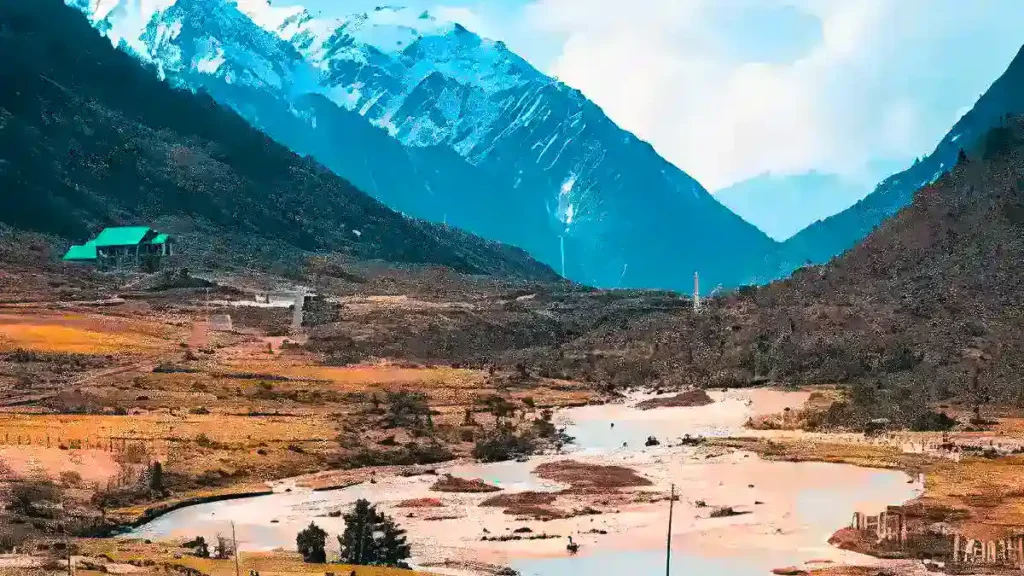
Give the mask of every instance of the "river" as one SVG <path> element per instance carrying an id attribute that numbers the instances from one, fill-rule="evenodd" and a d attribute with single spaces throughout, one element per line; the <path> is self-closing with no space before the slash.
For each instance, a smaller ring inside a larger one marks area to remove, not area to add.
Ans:
<path id="1" fill-rule="evenodd" d="M 457 463 L 437 470 L 468 478 L 480 478 L 510 491 L 560 491 L 564 486 L 537 478 L 532 472 L 539 463 L 571 459 L 592 463 L 621 465 L 632 468 L 652 481 L 656 490 L 667 492 L 670 484 L 676 485 L 682 499 L 676 503 L 672 537 L 674 574 L 762 576 L 773 568 L 816 561 L 870 563 L 870 559 L 830 547 L 826 540 L 835 530 L 848 524 L 853 511 L 874 512 L 920 495 L 921 486 L 900 472 L 835 464 L 770 462 L 748 453 L 725 451 L 711 452 L 700 447 L 669 447 L 670 441 L 687 434 L 708 436 L 738 434 L 749 416 L 801 405 L 807 393 L 766 390 L 712 392 L 715 403 L 704 407 L 639 410 L 627 403 L 560 410 L 556 417 L 577 440 L 569 455 L 544 455 L 525 461 L 491 464 Z M 516 519 L 498 509 L 478 506 L 487 495 L 441 494 L 430 491 L 434 476 L 394 476 L 336 491 L 314 492 L 287 481 L 275 483 L 272 495 L 198 505 L 174 511 L 141 527 L 125 536 L 158 539 L 230 534 L 230 521 L 235 523 L 241 550 L 294 549 L 296 533 L 313 521 L 331 535 L 329 550 L 338 548 L 333 536 L 344 531 L 343 519 L 330 516 L 344 510 L 356 499 L 365 497 L 396 518 L 408 532 L 417 565 L 467 559 L 513 566 L 525 575 L 540 576 L 647 574 L 664 571 L 665 534 L 668 518 L 667 502 L 629 504 L 602 514 L 541 522 Z M 537 533 L 558 534 L 559 539 L 484 543 L 480 536 L 505 534 L 524 525 Z M 399 502 L 419 498 L 441 498 L 442 506 L 435 509 L 400 509 Z M 744 514 L 725 518 L 708 518 L 712 506 L 731 506 Z M 579 555 L 567 556 L 564 537 L 570 535 L 582 546 Z M 643 443 L 650 434 L 658 437 L 664 445 L 648 448 Z"/>

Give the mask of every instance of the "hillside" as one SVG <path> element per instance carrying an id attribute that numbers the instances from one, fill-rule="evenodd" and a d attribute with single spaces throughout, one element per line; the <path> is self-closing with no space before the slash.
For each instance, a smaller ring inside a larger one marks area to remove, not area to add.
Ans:
<path id="1" fill-rule="evenodd" d="M 290 149 L 313 157 L 391 207 L 412 216 L 452 224 L 483 237 L 517 246 L 571 279 L 596 286 L 690 289 L 694 270 L 710 285 L 733 286 L 749 282 L 749 270 L 760 270 L 774 242 L 715 201 L 695 180 L 659 156 L 652 147 L 616 125 L 581 93 L 540 72 L 501 43 L 484 39 L 463 27 L 420 12 L 387 7 L 337 20 L 317 18 L 299 7 L 268 5 L 265 0 L 185 0 L 123 5 L 105 0 L 68 0 L 113 41 L 175 84 L 207 92 Z"/>
<path id="2" fill-rule="evenodd" d="M 992 402 L 1020 404 L 1024 399 L 1020 382 L 1024 345 L 1018 311 L 1023 303 L 1024 276 L 1018 264 L 1024 256 L 1024 124 L 1016 116 L 983 137 L 978 154 L 918 191 L 910 205 L 880 226 L 862 242 L 826 266 L 804 269 L 791 279 L 733 297 L 726 305 L 727 315 L 744 318 L 744 327 L 728 338 L 738 357 L 722 359 L 724 367 L 777 380 L 805 383 L 845 382 L 853 386 L 855 403 L 862 416 L 885 416 L 906 424 L 928 404 L 958 402 L 968 407 Z"/>
<path id="3" fill-rule="evenodd" d="M 874 191 L 862 200 L 846 210 L 809 226 L 781 244 L 771 260 L 767 278 L 784 276 L 807 261 L 820 264 L 852 247 L 882 222 L 910 203 L 916 190 L 933 182 L 954 167 L 960 148 L 973 148 L 991 128 L 998 126 L 1007 114 L 1018 114 L 1024 112 L 1024 48 L 1009 65 L 1007 69 L 979 99 L 968 113 L 961 117 L 932 153 L 902 172 L 885 179 Z"/>
<path id="4" fill-rule="evenodd" d="M 1024 364 L 1020 309 L 1024 302 L 1024 234 L 1024 126 L 1015 118 L 1007 127 L 990 131 L 978 155 L 919 191 L 910 204 L 854 248 L 827 265 L 803 269 L 792 278 L 707 301 L 701 314 L 692 314 L 689 303 L 671 294 L 621 291 L 588 293 L 534 286 L 515 302 L 495 301 L 488 315 L 481 310 L 448 316 L 442 321 L 422 314 L 396 315 L 348 344 L 369 353 L 436 361 L 459 359 L 472 365 L 522 365 L 533 374 L 579 379 L 610 388 L 646 385 L 748 386 L 772 382 L 786 384 L 840 384 L 851 389 L 852 411 L 834 413 L 834 425 L 857 426 L 879 416 L 909 426 L 936 404 L 979 405 L 1024 402 L 1020 380 Z M 340 333 L 351 333 L 361 321 L 352 315 L 342 322 L 317 329 L 312 338 L 330 347 Z M 414 337 L 405 328 L 413 322 L 425 325 Z"/>
<path id="5" fill-rule="evenodd" d="M 287 259 L 302 251 L 326 251 L 357 259 L 447 266 L 466 273 L 499 273 L 553 281 L 558 276 L 522 251 L 480 239 L 448 227 L 414 220 L 392 211 L 310 159 L 300 157 L 260 133 L 206 95 L 174 90 L 129 56 L 112 48 L 77 12 L 55 0 L 28 3 L 8 0 L 1 1 L 0 76 L 0 186 L 14 192 L 0 195 L 0 224 L 80 241 L 104 224 L 164 222 L 199 251 L 221 243 L 221 254 L 206 255 L 212 259 L 264 252 L 264 266 L 272 258 Z"/>

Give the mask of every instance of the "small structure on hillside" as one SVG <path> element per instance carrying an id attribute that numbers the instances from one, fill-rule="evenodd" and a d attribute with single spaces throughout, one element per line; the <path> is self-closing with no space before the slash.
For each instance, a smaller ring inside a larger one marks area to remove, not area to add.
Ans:
<path id="1" fill-rule="evenodd" d="M 233 331 L 233 325 L 231 316 L 228 314 L 214 314 L 209 317 L 209 329 L 214 331 L 223 332 L 229 332 Z"/>
<path id="2" fill-rule="evenodd" d="M 149 270 L 159 269 L 163 259 L 174 254 L 174 240 L 171 236 L 148 227 L 116 227 L 105 229 L 95 238 L 82 245 L 73 245 L 63 257 L 64 261 L 73 262 L 92 263 L 103 269 L 143 268 Z"/>

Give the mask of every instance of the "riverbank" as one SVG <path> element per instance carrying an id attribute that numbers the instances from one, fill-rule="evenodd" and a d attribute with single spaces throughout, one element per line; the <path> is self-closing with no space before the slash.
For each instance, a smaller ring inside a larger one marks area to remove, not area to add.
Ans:
<path id="1" fill-rule="evenodd" d="M 682 558 L 758 557 L 753 569 L 771 570 L 782 562 L 791 564 L 823 559 L 838 563 L 864 563 L 865 557 L 827 545 L 830 534 L 847 523 L 853 511 L 877 511 L 917 496 L 921 489 L 904 474 L 838 464 L 777 462 L 723 445 L 682 443 L 672 437 L 737 434 L 750 416 L 802 404 L 809 393 L 760 389 L 711 392 L 715 402 L 707 406 L 640 410 L 633 407 L 645 397 L 632 398 L 630 402 L 568 409 L 555 416 L 578 441 L 570 453 L 495 464 L 462 463 L 437 467 L 432 473 L 406 476 L 382 471 L 371 472 L 372 481 L 329 492 L 313 492 L 313 487 L 349 482 L 353 473 L 323 473 L 276 483 L 272 496 L 214 503 L 177 510 L 133 532 L 139 538 L 186 538 L 226 531 L 234 521 L 242 550 L 291 549 L 297 532 L 313 521 L 333 535 L 343 530 L 343 521 L 335 516 L 358 498 L 367 498 L 398 520 L 408 532 L 416 564 L 444 573 L 463 572 L 449 567 L 466 558 L 493 565 L 511 565 L 543 575 L 545 562 L 565 559 L 568 536 L 581 546 L 574 562 L 587 563 L 591 557 L 642 555 L 663 549 L 670 485 L 678 490 L 672 539 Z M 496 493 L 451 493 L 432 490 L 440 473 L 479 479 L 502 490 Z M 656 447 L 636 440 L 652 434 L 662 439 Z M 587 479 L 594 476 L 630 479 L 619 483 Z M 408 507 L 408 502 L 432 502 L 428 508 Z"/>

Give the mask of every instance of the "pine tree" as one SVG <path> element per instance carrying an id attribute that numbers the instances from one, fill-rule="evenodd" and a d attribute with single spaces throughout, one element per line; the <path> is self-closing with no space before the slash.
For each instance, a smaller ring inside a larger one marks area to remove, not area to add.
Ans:
<path id="1" fill-rule="evenodd" d="M 326 563 L 326 553 L 325 549 L 327 533 L 316 525 L 311 522 L 310 526 L 302 531 L 298 534 L 296 540 L 298 552 L 302 555 L 305 562 L 310 563 Z"/>
<path id="2" fill-rule="evenodd" d="M 377 563 L 385 566 L 409 569 L 409 565 L 404 561 L 409 558 L 411 553 L 410 546 L 407 542 L 405 532 L 390 517 L 385 519 L 381 531 L 381 536 L 379 540 L 379 545 Z"/>
<path id="3" fill-rule="evenodd" d="M 341 549 L 341 562 L 357 565 L 369 565 L 408 568 L 406 561 L 410 556 L 410 547 L 406 540 L 405 533 L 391 518 L 380 513 L 366 499 L 359 499 L 352 511 L 344 516 L 346 527 L 344 532 L 338 539 Z"/>
<path id="4" fill-rule="evenodd" d="M 156 492 L 163 492 L 162 475 L 162 464 L 158 461 L 153 463 L 150 470 L 149 479 L 150 489 Z"/>
<path id="5" fill-rule="evenodd" d="M 360 499 L 356 501 L 354 509 L 343 517 L 346 526 L 343 535 L 338 537 L 341 550 L 341 558 L 343 562 L 358 565 L 370 565 L 375 557 L 375 548 L 374 533 L 380 520 L 375 508 L 366 499 Z"/>

